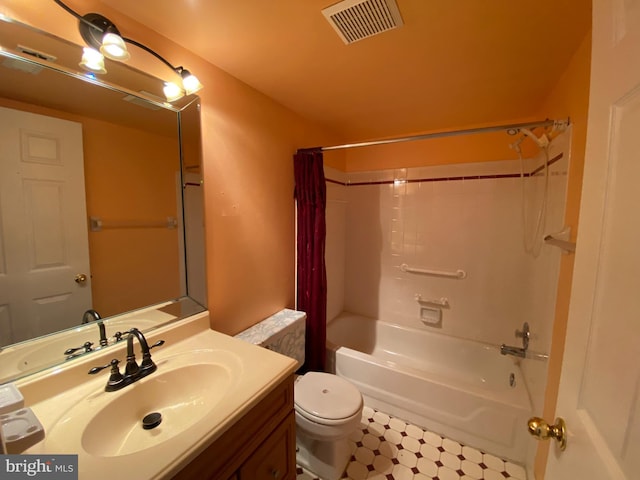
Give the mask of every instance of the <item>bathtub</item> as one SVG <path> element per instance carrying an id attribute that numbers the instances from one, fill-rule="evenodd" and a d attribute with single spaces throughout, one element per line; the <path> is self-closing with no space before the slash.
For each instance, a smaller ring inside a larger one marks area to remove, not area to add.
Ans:
<path id="1" fill-rule="evenodd" d="M 343 312 L 327 325 L 328 368 L 331 372 L 350 380 L 360 389 L 367 405 L 480 450 L 520 463 L 525 463 L 530 436 L 527 432 L 527 420 L 531 415 L 531 403 L 517 359 L 500 355 L 498 347 L 369 318 Z"/>

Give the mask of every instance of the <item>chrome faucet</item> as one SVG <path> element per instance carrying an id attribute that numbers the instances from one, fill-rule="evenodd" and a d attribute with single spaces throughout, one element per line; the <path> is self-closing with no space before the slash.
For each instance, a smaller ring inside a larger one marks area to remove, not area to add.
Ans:
<path id="1" fill-rule="evenodd" d="M 101 317 L 98 312 L 92 309 L 88 309 L 90 310 L 85 311 L 83 315 L 81 324 L 86 324 L 90 322 L 90 321 L 94 321 L 98 323 L 99 330 L 100 334 L 100 338 L 99 342 L 101 347 L 108 346 L 108 340 L 106 334 L 106 330 L 104 324 L 101 320 Z"/>
<path id="2" fill-rule="evenodd" d="M 500 347 L 500 353 L 503 355 L 510 355 L 522 358 L 526 358 L 526 350 L 523 348 L 511 346 L 505 345 L 507 344 L 502 344 Z"/>
<path id="3" fill-rule="evenodd" d="M 150 350 L 165 343 L 164 340 L 159 340 L 151 346 L 149 346 L 145 337 L 137 328 L 133 328 L 128 332 L 127 343 L 127 353 L 125 370 L 124 375 L 119 371 L 119 359 L 114 359 L 107 365 L 92 368 L 88 373 L 95 374 L 106 368 L 111 368 L 111 374 L 104 389 L 108 392 L 116 391 L 129 385 L 152 373 L 157 369 L 157 365 L 152 361 Z M 134 351 L 133 344 L 134 338 L 137 338 L 141 348 L 142 358 L 140 365 L 137 364 Z"/>
<path id="4" fill-rule="evenodd" d="M 516 330 L 515 334 L 516 338 L 522 338 L 522 347 L 509 346 L 503 343 L 500 347 L 500 353 L 503 355 L 510 355 L 522 358 L 526 358 L 526 353 L 529 345 L 530 335 L 530 331 L 528 323 L 524 322 L 522 331 Z"/>

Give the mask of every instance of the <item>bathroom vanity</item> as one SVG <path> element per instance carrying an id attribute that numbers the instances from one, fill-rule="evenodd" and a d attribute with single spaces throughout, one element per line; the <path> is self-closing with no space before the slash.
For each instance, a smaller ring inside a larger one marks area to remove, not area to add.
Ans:
<path id="1" fill-rule="evenodd" d="M 283 479 L 295 480 L 296 476 L 295 418 L 293 408 L 293 377 L 289 376 L 256 406 L 247 413 L 230 429 L 215 441 L 173 478 L 177 480 L 202 480 L 206 479 L 217 480 L 229 479 L 240 480 Z"/>
<path id="2" fill-rule="evenodd" d="M 290 358 L 210 330 L 208 311 L 155 330 L 146 335 L 149 346 L 163 339 L 166 344 L 152 350 L 152 357 L 157 366 L 157 371 L 115 392 L 105 392 L 109 371 L 94 375 L 86 375 L 90 368 L 109 364 L 113 358 L 125 360 L 125 347 L 111 347 L 106 354 L 89 356 L 86 360 L 77 360 L 64 367 L 28 377 L 16 383 L 25 400 L 44 428 L 45 438 L 23 452 L 29 454 L 78 454 L 79 478 L 108 479 L 121 472 L 138 479 L 295 479 L 295 425 L 293 404 L 293 373 L 298 363 Z M 163 421 L 154 429 L 143 429 L 141 420 L 151 412 L 160 412 Z M 140 362 L 140 347 L 137 341 L 133 343 L 136 356 Z"/>

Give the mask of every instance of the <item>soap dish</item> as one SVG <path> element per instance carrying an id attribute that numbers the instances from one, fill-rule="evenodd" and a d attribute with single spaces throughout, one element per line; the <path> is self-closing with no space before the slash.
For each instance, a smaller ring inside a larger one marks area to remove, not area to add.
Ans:
<path id="1" fill-rule="evenodd" d="M 44 428 L 30 408 L 23 408 L 16 411 L 0 415 L 0 422 L 7 451 L 10 454 L 18 454 L 37 443 L 45 438 Z"/>
<path id="2" fill-rule="evenodd" d="M 0 386 L 0 414 L 4 414 L 10 412 L 18 410 L 24 406 L 24 398 L 20 392 L 14 384 L 10 383 Z"/>

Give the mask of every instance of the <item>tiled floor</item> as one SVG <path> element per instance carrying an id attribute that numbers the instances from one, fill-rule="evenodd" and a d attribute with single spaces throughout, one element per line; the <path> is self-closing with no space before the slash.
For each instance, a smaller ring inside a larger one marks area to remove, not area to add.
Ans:
<path id="1" fill-rule="evenodd" d="M 361 428 L 350 437 L 354 453 L 342 478 L 353 480 L 375 479 L 380 480 L 502 480 L 509 479 L 526 480 L 526 474 L 523 467 L 469 447 L 369 408 L 364 407 Z M 297 480 L 318 480 L 316 477 L 298 467 Z"/>

